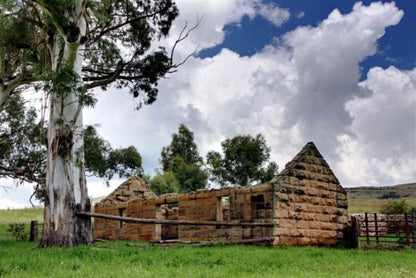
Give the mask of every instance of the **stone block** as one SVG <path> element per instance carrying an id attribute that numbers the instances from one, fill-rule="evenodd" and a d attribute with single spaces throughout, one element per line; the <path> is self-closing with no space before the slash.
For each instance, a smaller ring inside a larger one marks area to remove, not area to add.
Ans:
<path id="1" fill-rule="evenodd" d="M 289 195 L 287 194 L 282 193 L 278 192 L 277 194 L 276 192 L 276 199 L 281 202 L 285 202 L 285 203 L 289 202 Z"/>
<path id="2" fill-rule="evenodd" d="M 325 222 L 331 222 L 332 220 L 332 216 L 330 215 L 321 214 L 317 214 L 315 215 L 315 219 L 316 221 Z"/>
<path id="3" fill-rule="evenodd" d="M 276 228 L 275 231 L 275 235 L 282 236 L 288 236 L 290 235 L 290 231 L 289 228 Z"/>
<path id="4" fill-rule="evenodd" d="M 285 209 L 277 209 L 275 213 L 275 217 L 278 218 L 289 218 L 289 210 Z"/>
<path id="5" fill-rule="evenodd" d="M 294 219 L 281 219 L 278 226 L 280 228 L 291 228 L 296 227 L 296 220 Z"/>
<path id="6" fill-rule="evenodd" d="M 347 209 L 348 207 L 348 201 L 346 200 L 336 200 L 336 206 L 338 207 Z"/>
<path id="7" fill-rule="evenodd" d="M 312 196 L 318 196 L 319 190 L 315 188 L 309 188 L 306 190 L 307 194 L 307 195 Z"/>
<path id="8" fill-rule="evenodd" d="M 306 236 L 308 234 L 306 230 L 304 229 L 293 228 L 289 228 L 289 231 L 290 235 L 295 237 Z"/>
<path id="9" fill-rule="evenodd" d="M 308 221 L 300 220 L 302 221 L 297 221 L 296 224 L 296 228 L 299 229 L 309 229 L 309 221 Z"/>

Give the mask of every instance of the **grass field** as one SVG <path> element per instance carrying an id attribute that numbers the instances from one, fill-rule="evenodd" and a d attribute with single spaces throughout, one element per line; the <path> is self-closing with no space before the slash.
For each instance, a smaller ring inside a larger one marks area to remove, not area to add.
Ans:
<path id="1" fill-rule="evenodd" d="M 0 277 L 378 277 L 416 277 L 416 250 L 406 249 L 402 251 L 369 251 L 335 248 L 289 247 L 224 246 L 198 247 L 181 246 L 165 249 L 138 242 L 102 242 L 87 246 L 81 246 L 74 248 L 59 248 L 37 249 L 37 243 L 19 242 L 12 240 L 10 234 L 6 232 L 9 223 L 22 222 L 29 224 L 31 219 L 41 220 L 42 209 L 26 210 L 0 210 Z"/>
<path id="2" fill-rule="evenodd" d="M 166 249 L 133 243 L 137 246 L 127 246 L 127 242 L 109 242 L 73 248 L 60 248 L 38 249 L 35 244 L 6 241 L 0 241 L 0 277 L 7 277 L 378 277 L 416 277 L 415 250 L 395 251 L 366 251 L 329 248 L 285 247 L 225 246 L 201 247 L 177 247 Z"/>
<path id="3" fill-rule="evenodd" d="M 378 199 L 349 199 L 348 202 L 348 213 L 350 214 L 367 212 L 374 213 L 374 212 L 379 213 L 382 206 L 390 201 L 395 200 L 399 200 L 399 201 L 404 199 L 411 207 L 416 207 L 416 198 L 401 198 L 399 199 L 386 199 L 382 200 Z"/>
<path id="4" fill-rule="evenodd" d="M 17 223 L 22 223 L 26 224 L 26 231 L 29 231 L 30 225 L 30 220 L 36 220 L 40 223 L 44 222 L 43 221 L 43 208 L 31 208 L 27 209 L 14 209 L 0 210 L 0 241 L 5 240 L 12 240 L 11 234 L 7 230 L 10 224 Z"/>
<path id="5" fill-rule="evenodd" d="M 382 187 L 365 187 L 345 188 L 347 192 L 348 200 L 348 214 L 370 212 L 379 212 L 383 205 L 390 201 L 405 200 L 412 207 L 416 207 L 416 183 L 410 183 L 401 185 Z M 396 198 L 382 198 L 387 195 L 392 194 L 396 196 Z"/>

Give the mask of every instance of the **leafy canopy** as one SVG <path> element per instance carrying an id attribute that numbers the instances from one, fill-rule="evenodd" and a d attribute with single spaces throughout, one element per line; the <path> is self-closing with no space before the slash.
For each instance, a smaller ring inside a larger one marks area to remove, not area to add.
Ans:
<path id="1" fill-rule="evenodd" d="M 17 88 L 30 84 L 46 90 L 63 94 L 76 91 L 82 105 L 93 105 L 94 99 L 87 90 L 97 87 L 105 89 L 111 84 L 115 84 L 117 88 L 128 88 L 134 97 L 140 97 L 138 106 L 156 101 L 158 79 L 178 66 L 172 59 L 173 55 L 161 47 L 155 49 L 151 48 L 153 42 L 167 35 L 173 21 L 178 16 L 178 10 L 173 0 L 92 0 L 78 1 L 56 0 L 1 0 L 0 5 L 0 97 L 0 108 L 10 95 L 18 92 Z M 74 76 L 72 68 L 75 57 L 65 57 L 64 45 L 69 45 L 68 49 L 82 45 L 83 54 L 82 77 Z M 81 36 L 78 24 L 81 18 L 86 18 L 87 30 L 86 36 Z M 78 2 L 86 6 L 77 8 Z M 75 9 L 79 9 L 82 14 L 76 14 Z M 79 77 L 83 82 L 79 84 Z M 43 81 L 43 85 L 38 82 Z"/>
<path id="2" fill-rule="evenodd" d="M 224 156 L 219 153 L 220 152 L 210 151 L 207 155 L 207 163 L 210 174 L 210 179 L 214 182 L 224 185 L 231 184 L 238 184 L 244 186 L 260 181 L 261 182 L 265 182 L 270 180 L 276 175 L 278 168 L 276 163 L 272 162 L 265 166 L 270 157 L 270 149 L 266 144 L 264 137 L 259 133 L 255 138 L 249 135 L 245 136 L 237 136 L 231 139 L 227 139 L 221 143 Z"/>
<path id="3" fill-rule="evenodd" d="M 196 165 L 200 165 L 203 161 L 198 152 L 196 143 L 194 141 L 194 136 L 193 132 L 188 129 L 184 124 L 180 124 L 178 129 L 178 133 L 172 133 L 172 139 L 171 144 L 162 148 L 161 155 L 161 163 L 163 171 L 167 171 L 171 170 L 171 163 L 174 157 L 178 157 L 182 159 L 185 164 Z"/>
<path id="4" fill-rule="evenodd" d="M 184 124 L 181 124 L 178 129 L 178 133 L 173 133 L 171 144 L 162 148 L 160 162 L 162 166 L 163 174 L 158 173 L 150 182 L 151 187 L 156 192 L 168 193 L 173 192 L 179 192 L 184 193 L 194 191 L 201 188 L 205 188 L 208 176 L 206 172 L 203 168 L 203 159 L 199 155 L 196 144 L 194 141 L 194 135 L 192 131 L 187 128 Z M 164 189 L 160 189 L 162 185 L 166 186 Z M 163 182 L 160 180 L 167 179 Z"/>

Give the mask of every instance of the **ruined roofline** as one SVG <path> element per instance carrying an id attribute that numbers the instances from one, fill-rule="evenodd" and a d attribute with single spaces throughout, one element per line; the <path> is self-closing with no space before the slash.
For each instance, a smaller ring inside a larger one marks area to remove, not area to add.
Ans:
<path id="1" fill-rule="evenodd" d="M 307 171 L 306 169 L 308 165 L 315 166 L 310 168 L 325 168 L 327 172 L 326 175 L 331 176 L 335 184 L 340 185 L 340 183 L 338 179 L 316 146 L 313 142 L 308 142 L 294 157 L 293 159 L 286 164 L 284 169 L 277 175 L 273 178 L 271 182 L 275 183 L 282 177 L 289 176 L 293 176 L 293 172 L 297 171 L 299 172 L 303 171 Z"/>
<path id="2" fill-rule="evenodd" d="M 132 200 L 137 199 L 143 199 L 154 198 L 156 195 L 144 181 L 140 177 L 132 176 L 122 183 L 103 199 L 95 205 L 97 206 L 101 205 L 105 205 L 109 203 L 115 203 L 119 204 L 122 203 L 126 203 Z"/>
<path id="3" fill-rule="evenodd" d="M 245 190 L 256 189 L 264 187 L 269 186 L 269 182 L 265 182 L 267 183 L 260 184 L 243 186 L 239 185 L 226 186 L 218 188 L 208 188 L 198 189 L 198 190 L 185 193 L 168 193 L 160 195 L 157 195 L 157 197 L 169 196 L 174 195 L 189 195 L 201 193 L 218 191 L 233 190 Z"/>
<path id="4" fill-rule="evenodd" d="M 141 189 L 144 189 L 146 196 L 140 196 L 133 194 L 127 199 L 123 201 L 119 199 L 119 203 L 126 203 L 134 200 L 141 199 L 163 198 L 176 196 L 195 195 L 207 192 L 215 191 L 222 192 L 239 190 L 243 191 L 247 191 L 259 189 L 263 187 L 268 187 L 278 182 L 283 177 L 296 175 L 293 173 L 305 172 L 315 174 L 322 174 L 318 171 L 324 172 L 324 175 L 328 177 L 335 184 L 340 185 L 340 184 L 330 167 L 321 154 L 313 142 L 308 142 L 294 157 L 292 160 L 287 163 L 285 168 L 270 181 L 262 184 L 250 185 L 245 186 L 237 185 L 229 186 L 218 188 L 206 188 L 186 193 L 171 193 L 159 195 L 156 195 L 144 181 L 138 177 L 133 176 L 124 182 L 105 198 L 98 203 L 100 205 L 105 203 L 105 201 L 112 198 L 122 191 L 124 186 L 129 183 L 136 180 L 140 182 Z M 306 170 L 307 167 L 310 170 Z"/>

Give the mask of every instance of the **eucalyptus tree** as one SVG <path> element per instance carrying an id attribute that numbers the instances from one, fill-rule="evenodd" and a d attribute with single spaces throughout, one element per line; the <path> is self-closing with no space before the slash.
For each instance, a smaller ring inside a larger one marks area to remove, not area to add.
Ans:
<path id="1" fill-rule="evenodd" d="M 221 143 L 222 148 L 224 155 L 215 151 L 208 152 L 207 157 L 207 164 L 211 181 L 224 185 L 229 184 L 238 184 L 244 186 L 257 182 L 261 182 L 263 183 L 269 181 L 277 174 L 278 168 L 277 164 L 274 162 L 267 163 L 270 157 L 270 148 L 267 146 L 266 141 L 262 135 L 258 134 L 255 138 L 249 135 L 245 136 L 237 136 L 231 139 L 227 139 Z"/>
<path id="2" fill-rule="evenodd" d="M 178 133 L 173 133 L 172 136 L 171 144 L 162 148 L 161 154 L 161 158 L 160 162 L 162 166 L 163 171 L 167 171 L 171 170 L 171 163 L 174 157 L 180 157 L 184 163 L 194 165 L 202 165 L 204 160 L 200 157 L 198 152 L 198 148 L 194 140 L 194 135 L 192 131 L 188 127 L 181 123 L 178 128 Z"/>
<path id="3" fill-rule="evenodd" d="M 31 202 L 33 197 L 44 202 L 46 197 L 45 190 L 46 164 L 47 147 L 46 136 L 48 123 L 39 121 L 38 113 L 34 107 L 27 107 L 28 103 L 18 94 L 12 94 L 0 113 L 0 178 L 13 180 L 17 183 L 28 182 L 34 185 L 34 191 L 29 201 Z M 112 177 L 116 175 L 127 178 L 133 175 L 138 176 L 143 176 L 142 159 L 139 153 L 133 145 L 126 148 L 113 149 L 110 144 L 101 137 L 97 132 L 94 126 L 85 126 L 83 131 L 84 143 L 84 148 L 85 168 L 87 175 L 101 178 L 108 182 Z M 7 189 L 7 186 L 3 186 L 0 181 L 0 187 Z"/>
<path id="4" fill-rule="evenodd" d="M 194 135 L 192 131 L 182 123 L 178 129 L 178 133 L 173 133 L 171 144 L 162 148 L 160 162 L 164 173 L 173 173 L 179 184 L 179 192 L 184 193 L 194 191 L 198 189 L 205 188 L 208 176 L 203 166 L 204 166 L 203 158 L 199 156 L 198 148 L 194 140 Z M 165 177 L 163 176 L 170 177 L 168 174 L 157 178 Z"/>
<path id="5" fill-rule="evenodd" d="M 173 0 L 0 0 L 0 108 L 4 105 L 11 96 L 29 88 L 41 89 L 47 94 L 48 104 L 49 126 L 47 136 L 46 194 L 44 216 L 44 228 L 40 246 L 71 246 L 93 242 L 90 219 L 76 218 L 76 210 L 89 210 L 90 206 L 88 199 L 84 170 L 82 108 L 96 102 L 90 90 L 98 87 L 103 89 L 112 84 L 119 88 L 128 87 L 132 95 L 140 99 L 139 104 L 149 104 L 157 99 L 157 80 L 177 66 L 172 61 L 172 55 L 162 48 L 152 49 L 152 42 L 168 34 L 172 22 L 179 13 Z"/>

